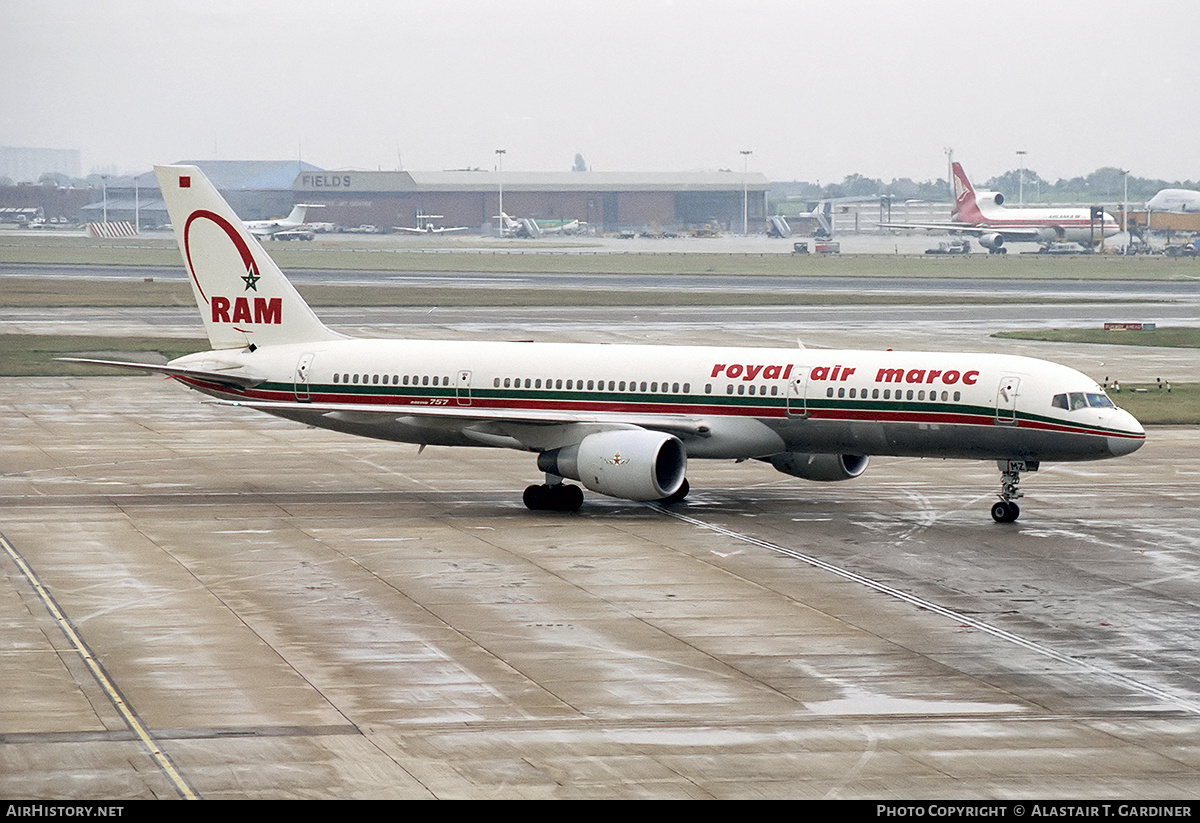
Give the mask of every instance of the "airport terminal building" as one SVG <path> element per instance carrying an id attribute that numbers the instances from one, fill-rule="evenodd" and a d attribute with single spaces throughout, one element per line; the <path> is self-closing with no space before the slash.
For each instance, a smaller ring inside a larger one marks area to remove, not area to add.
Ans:
<path id="1" fill-rule="evenodd" d="M 741 227 L 744 196 L 751 229 L 761 229 L 766 213 L 768 182 L 764 175 L 725 172 L 624 173 L 618 172 L 506 172 L 465 170 L 437 172 L 371 171 L 311 171 L 298 174 L 293 185 L 296 201 L 324 205 L 318 220 L 348 226 L 373 225 L 386 232 L 395 226 L 418 227 L 421 215 L 440 215 L 435 222 L 449 226 L 462 226 L 486 234 L 497 226 L 503 198 L 503 211 L 515 217 L 585 222 L 591 231 L 608 232 L 624 229 L 696 227 L 711 224 L 725 229 Z"/>

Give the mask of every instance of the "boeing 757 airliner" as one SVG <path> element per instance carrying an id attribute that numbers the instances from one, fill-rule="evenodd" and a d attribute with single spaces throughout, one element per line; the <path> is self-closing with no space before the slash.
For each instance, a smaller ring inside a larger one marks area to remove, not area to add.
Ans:
<path id="1" fill-rule="evenodd" d="M 1020 475 L 1047 461 L 1097 460 L 1130 454 L 1144 443 L 1144 430 L 1130 414 L 1117 408 L 1094 380 L 1075 370 L 1046 361 L 1002 354 L 449 341 L 349 338 L 323 325 L 199 169 L 188 165 L 155 168 L 212 350 L 181 357 L 164 366 L 82 360 L 158 372 L 228 405 L 248 407 L 297 422 L 354 435 L 426 445 L 496 447 L 532 452 L 546 481 L 526 488 L 524 502 L 530 509 L 577 510 L 584 494 L 570 479 L 597 493 L 637 501 L 679 502 L 686 496 L 688 459 L 759 459 L 792 476 L 815 481 L 848 480 L 863 474 L 871 455 L 998 460 L 1003 482 L 991 513 L 998 523 L 1017 519 Z"/>

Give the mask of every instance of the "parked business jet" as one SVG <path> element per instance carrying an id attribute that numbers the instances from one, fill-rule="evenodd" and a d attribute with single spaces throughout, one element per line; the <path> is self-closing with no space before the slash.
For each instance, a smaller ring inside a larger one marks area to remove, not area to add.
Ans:
<path id="1" fill-rule="evenodd" d="M 257 237 L 273 239 L 274 235 L 283 232 L 295 231 L 305 224 L 306 213 L 309 208 L 321 208 L 321 205 L 303 204 L 296 204 L 287 217 L 244 222 L 246 229 L 252 234 Z"/>
<path id="2" fill-rule="evenodd" d="M 434 221 L 441 219 L 444 215 L 425 214 L 417 214 L 418 227 L 393 227 L 397 231 L 414 234 L 431 234 L 458 233 L 467 231 L 468 227 L 464 226 L 448 227 L 437 225 Z"/>
<path id="3" fill-rule="evenodd" d="M 882 223 L 885 228 L 915 228 L 966 234 L 977 236 L 981 245 L 991 253 L 1006 253 L 1005 244 L 1013 242 L 1035 242 L 1047 245 L 1054 242 L 1075 242 L 1090 247 L 1102 239 L 1116 234 L 1121 226 L 1111 214 L 1101 210 L 1094 217 L 1092 208 L 1064 207 L 1004 207 L 1004 195 L 998 192 L 984 191 L 976 192 L 959 163 L 954 162 L 951 169 L 955 200 L 949 223 Z"/>
<path id="4" fill-rule="evenodd" d="M 688 458 L 759 459 L 792 476 L 821 482 L 860 477 L 872 454 L 998 460 L 1003 482 L 991 516 L 1000 523 L 1017 519 L 1020 473 L 1036 470 L 1041 462 L 1096 460 L 1129 454 L 1142 446 L 1145 431 L 1131 415 L 1115 407 L 1097 383 L 1076 370 L 1045 361 L 1010 355 L 924 352 L 351 339 L 324 326 L 197 167 L 165 166 L 155 168 L 213 350 L 181 357 L 164 366 L 77 359 L 162 373 L 227 405 L 248 407 L 309 425 L 367 437 L 425 445 L 498 447 L 533 452 L 547 482 L 526 488 L 523 501 L 530 509 L 575 510 L 584 502 L 580 487 L 562 482 L 567 477 L 598 493 L 636 501 L 679 502 L 688 492 Z"/>

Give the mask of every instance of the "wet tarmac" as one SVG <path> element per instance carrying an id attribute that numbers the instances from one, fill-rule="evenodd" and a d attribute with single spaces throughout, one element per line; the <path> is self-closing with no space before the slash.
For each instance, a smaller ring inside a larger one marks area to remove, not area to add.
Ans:
<path id="1" fill-rule="evenodd" d="M 127 378 L 0 378 L 0 798 L 221 798 L 1109 798 L 1133 800 L 1200 797 L 1200 482 L 1198 429 L 1154 427 L 1141 451 L 1116 461 L 1047 466 L 1023 479 L 1022 519 L 1000 526 L 988 514 L 1000 477 L 991 463 L 875 458 L 863 478 L 845 483 L 808 484 L 756 463 L 692 461 L 688 502 L 666 509 L 591 495 L 578 515 L 530 512 L 519 502 L 523 486 L 541 480 L 530 454 L 484 449 L 425 449 L 350 438 L 212 404 L 166 380 Z M 696 342 L 718 333 L 724 343 L 759 344 L 788 327 L 745 318 L 680 315 L 664 329 L 627 317 L 616 323 L 577 308 L 537 328 L 538 338 Z M 511 336 L 528 318 L 468 312 L 418 320 L 435 335 Z M 831 346 L 873 345 L 893 331 L 854 309 L 820 327 Z M 965 315 L 947 339 L 932 317 L 904 335 L 917 348 L 987 342 Z M 1063 350 L 1134 369 L 1151 355 L 1114 346 Z M 391 319 L 367 313 L 339 328 L 379 330 Z"/>
<path id="2" fill-rule="evenodd" d="M 417 449 L 351 439 L 205 403 L 168 382 L 134 378 L 0 380 L 2 449 L 0 632 L 0 796 L 46 798 L 648 797 L 939 798 L 1037 797 L 1196 798 L 1200 793 L 1200 641 L 1197 431 L 1155 429 L 1141 452 L 1117 462 L 1048 467 L 1026 479 L 1022 520 L 998 527 L 987 513 L 999 477 L 984 464 L 877 459 L 861 480 L 809 485 L 757 464 L 692 462 L 690 501 L 669 511 L 591 495 L 578 516 L 528 512 L 520 503 L 521 488 L 539 478 L 527 454 L 484 450 Z"/>

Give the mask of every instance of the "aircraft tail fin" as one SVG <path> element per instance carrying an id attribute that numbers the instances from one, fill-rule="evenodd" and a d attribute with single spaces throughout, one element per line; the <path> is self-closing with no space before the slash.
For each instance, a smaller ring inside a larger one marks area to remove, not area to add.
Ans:
<path id="1" fill-rule="evenodd" d="M 307 210 L 309 206 L 306 204 L 296 204 L 286 219 L 286 222 L 293 223 L 303 224 L 305 220 Z"/>
<path id="2" fill-rule="evenodd" d="M 209 340 L 215 350 L 337 339 L 343 337 L 325 327 L 206 177 L 196 166 L 158 166 L 154 167 Z"/>
<path id="3" fill-rule="evenodd" d="M 982 219 L 977 203 L 974 189 L 960 163 L 954 162 L 951 167 L 953 191 L 955 203 L 951 216 L 954 220 L 975 223 Z"/>

